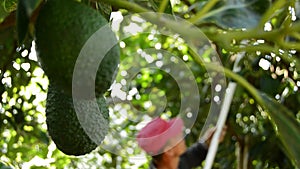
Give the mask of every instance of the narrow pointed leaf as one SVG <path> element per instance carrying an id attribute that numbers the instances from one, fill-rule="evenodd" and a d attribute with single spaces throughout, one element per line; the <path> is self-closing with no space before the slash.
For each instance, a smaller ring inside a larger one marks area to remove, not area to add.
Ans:
<path id="1" fill-rule="evenodd" d="M 18 39 L 19 43 L 22 43 L 25 38 L 27 34 L 30 20 L 30 18 L 33 12 L 41 1 L 42 0 L 19 0 L 17 6 L 17 31 Z"/>
<path id="2" fill-rule="evenodd" d="M 295 116 L 293 116 L 293 113 L 284 106 L 282 105 L 278 102 L 265 94 L 261 92 L 260 91 L 260 96 L 262 97 L 264 104 L 265 108 L 267 109 L 272 121 L 274 124 L 280 138 L 284 146 L 285 150 L 289 157 L 295 161 L 296 166 L 300 167 L 300 125 L 297 121 Z"/>

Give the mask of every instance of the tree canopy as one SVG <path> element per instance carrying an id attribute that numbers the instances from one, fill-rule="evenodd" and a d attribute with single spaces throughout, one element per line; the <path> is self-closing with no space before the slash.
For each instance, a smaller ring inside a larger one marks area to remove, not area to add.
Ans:
<path id="1" fill-rule="evenodd" d="M 149 157 L 137 147 L 134 137 L 141 127 L 154 116 L 169 118 L 184 114 L 190 127 L 187 131 L 186 141 L 189 146 L 198 139 L 207 125 L 216 123 L 229 82 L 235 82 L 237 86 L 230 107 L 226 123 L 228 127 L 226 138 L 219 146 L 213 168 L 223 169 L 230 168 L 252 169 L 271 168 L 300 168 L 300 95 L 299 91 L 300 83 L 300 2 L 296 0 L 181 0 L 152 0 L 148 1 L 138 0 L 77 0 L 93 9 L 98 11 L 110 20 L 109 24 L 119 40 L 121 59 L 115 81 L 105 95 L 109 108 L 110 118 L 109 133 L 101 145 L 95 151 L 83 156 L 68 156 L 57 149 L 55 144 L 48 135 L 45 112 L 49 81 L 42 68 L 35 49 L 35 24 L 41 8 L 46 1 L 38 0 L 0 0 L 0 135 L 0 168 L 147 168 Z"/>

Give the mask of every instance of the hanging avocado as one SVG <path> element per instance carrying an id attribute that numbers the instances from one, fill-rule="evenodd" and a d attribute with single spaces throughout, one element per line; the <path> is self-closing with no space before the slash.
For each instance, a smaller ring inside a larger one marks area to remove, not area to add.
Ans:
<path id="1" fill-rule="evenodd" d="M 88 39 L 98 30 L 102 27 L 108 24 L 107 20 L 101 15 L 101 13 L 81 3 L 71 0 L 48 0 L 41 9 L 35 25 L 36 35 L 36 48 L 39 60 L 43 69 L 51 82 L 53 84 L 62 89 L 68 94 L 72 94 L 72 78 L 75 64 L 81 50 Z M 108 51 L 100 64 L 95 79 L 90 79 L 85 83 L 95 83 L 95 88 L 96 96 L 102 95 L 111 85 L 120 60 L 120 54 L 118 45 L 116 45 Z M 116 39 L 113 33 L 106 35 L 108 39 Z M 107 41 L 99 39 L 99 46 L 103 45 Z M 83 74 L 85 78 L 91 74 Z M 89 67 L 88 62 L 86 67 Z"/>
<path id="2" fill-rule="evenodd" d="M 49 86 L 48 90 L 46 106 L 46 121 L 48 132 L 50 136 L 56 145 L 58 149 L 66 154 L 71 155 L 83 155 L 90 152 L 96 148 L 104 138 L 108 131 L 109 123 L 109 119 L 108 108 L 104 97 L 99 97 L 95 103 L 91 100 L 78 99 L 73 100 L 70 96 L 65 94 L 58 89 L 53 86 Z M 76 101 L 77 106 L 75 107 L 74 101 Z M 78 119 L 81 118 L 81 121 Z"/>

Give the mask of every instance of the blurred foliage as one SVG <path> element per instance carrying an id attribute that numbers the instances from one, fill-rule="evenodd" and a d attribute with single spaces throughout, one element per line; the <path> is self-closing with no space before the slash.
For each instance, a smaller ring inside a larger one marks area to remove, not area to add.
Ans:
<path id="1" fill-rule="evenodd" d="M 160 115 L 164 117 L 172 117 L 178 115 L 182 100 L 180 96 L 181 92 L 175 79 L 167 72 L 153 68 L 135 69 L 136 57 L 142 57 L 140 65 L 147 65 L 147 49 L 154 49 L 168 51 L 178 59 L 183 60 L 193 73 L 198 86 L 200 97 L 200 105 L 196 122 L 186 139 L 188 146 L 197 140 L 210 110 L 218 111 L 219 103 L 214 101 L 213 94 L 217 84 L 212 84 L 211 79 L 205 67 L 200 66 L 182 38 L 176 36 L 166 36 L 151 30 L 155 30 L 152 24 L 136 19 L 129 23 L 121 22 L 121 29 L 116 33 L 120 37 L 124 37 L 128 31 L 127 27 L 131 24 L 141 25 L 142 32 L 124 39 L 120 43 L 122 55 L 122 63 L 114 85 L 120 89 L 119 94 L 124 93 L 125 99 L 109 100 L 114 95 L 113 90 L 106 95 L 110 104 L 111 122 L 111 134 L 100 148 L 87 155 L 78 157 L 67 156 L 57 150 L 53 142 L 48 138 L 45 122 L 45 101 L 48 84 L 48 80 L 39 65 L 34 48 L 34 30 L 30 29 L 38 13 L 39 1 L 31 0 L 29 4 L 22 0 L 0 0 L 0 132 L 1 136 L 0 145 L 0 168 L 139 168 L 147 168 L 149 157 L 139 159 L 136 155 L 144 156 L 143 152 L 135 147 L 134 137 L 139 128 L 139 121 Z M 274 168 L 287 169 L 300 167 L 294 161 L 295 156 L 289 154 L 288 148 L 294 147 L 296 152 L 300 151 L 298 145 L 284 145 L 299 138 L 300 132 L 300 111 L 299 107 L 300 99 L 299 89 L 300 85 L 299 67 L 300 33 L 299 18 L 300 2 L 296 0 L 279 1 L 261 0 L 193 0 L 171 1 L 163 8 L 158 1 L 130 0 L 130 2 L 148 10 L 163 11 L 173 14 L 193 23 L 203 31 L 215 46 L 224 67 L 232 69 L 237 54 L 243 53 L 244 57 L 240 60 L 241 71 L 237 73 L 262 93 L 265 93 L 279 103 L 269 102 L 271 109 L 264 107 L 245 86 L 239 84 L 235 92 L 227 121 L 228 131 L 224 142 L 220 144 L 214 165 L 216 169 L 238 168 L 261 169 Z M 289 117 L 296 122 L 294 130 L 282 131 L 282 124 L 274 123 L 270 111 L 281 117 Z M 112 6 L 113 11 L 124 16 L 136 13 L 135 8 L 124 7 L 116 2 Z M 130 79 L 123 80 L 129 70 L 136 72 Z M 156 59 L 162 57 L 157 53 L 150 56 Z M 298 135 L 285 135 L 291 132 Z M 25 9 L 27 16 L 22 15 Z"/>

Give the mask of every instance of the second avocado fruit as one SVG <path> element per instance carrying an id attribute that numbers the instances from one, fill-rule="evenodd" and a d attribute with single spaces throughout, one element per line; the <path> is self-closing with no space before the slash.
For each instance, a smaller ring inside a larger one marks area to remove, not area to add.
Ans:
<path id="1" fill-rule="evenodd" d="M 118 44 L 114 45 L 107 53 L 99 65 L 96 77 L 93 82 L 95 85 L 95 94 L 96 98 L 78 98 L 72 95 L 72 80 L 75 64 L 82 48 L 88 39 L 98 30 L 109 23 L 100 13 L 92 8 L 74 0 L 48 0 L 41 9 L 35 25 L 36 39 L 36 48 L 41 65 L 50 82 L 46 103 L 46 121 L 49 135 L 57 146 L 57 148 L 66 154 L 71 155 L 83 155 L 88 153 L 95 149 L 104 138 L 108 131 L 109 117 L 106 101 L 103 95 L 108 89 L 112 83 L 120 60 L 120 54 Z M 81 106 L 81 113 L 86 112 L 83 114 L 76 114 L 76 109 L 74 101 Z M 97 141 L 93 140 L 86 131 L 95 131 Z M 85 122 L 83 125 L 77 117 L 85 117 Z M 91 108 L 93 103 L 98 103 L 98 109 Z M 117 40 L 112 32 L 108 37 Z M 105 42 L 105 40 L 99 40 L 100 44 Z M 86 119 L 90 120 L 87 123 Z"/>

